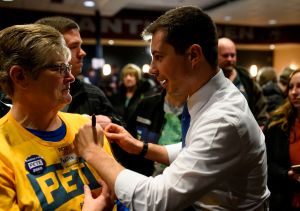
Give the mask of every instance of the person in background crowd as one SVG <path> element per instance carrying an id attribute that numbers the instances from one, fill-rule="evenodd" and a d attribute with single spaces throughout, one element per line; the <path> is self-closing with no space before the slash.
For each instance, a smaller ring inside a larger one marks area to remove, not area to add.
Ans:
<path id="1" fill-rule="evenodd" d="M 84 199 L 83 186 L 88 185 L 93 192 L 98 191 L 100 187 L 97 181 L 100 175 L 82 159 L 76 156 L 73 143 L 76 133 L 81 126 L 91 120 L 82 115 L 60 112 L 59 110 L 71 102 L 70 85 L 74 80 L 69 63 L 71 53 L 62 35 L 52 27 L 38 24 L 27 24 L 8 27 L 0 31 L 0 87 L 12 100 L 13 106 L 7 114 L 0 119 L 0 140 L 1 144 L 0 155 L 0 210 L 80 210 Z M 101 204 L 113 208 L 113 202 L 105 189 L 100 196 Z M 112 156 L 108 141 L 104 140 L 103 149 Z"/>
<path id="2" fill-rule="evenodd" d="M 136 64 L 129 63 L 122 68 L 121 73 L 121 79 L 122 83 L 117 93 L 110 98 L 112 103 L 115 107 L 121 116 L 122 115 L 126 122 L 127 127 L 132 134 L 136 134 L 136 130 L 135 125 L 136 123 L 135 118 L 136 118 L 135 114 L 143 115 L 146 114 L 146 115 L 151 114 L 151 118 L 155 118 L 155 116 L 161 116 L 158 110 L 152 110 L 152 104 L 143 104 L 139 107 L 139 102 L 145 100 L 144 95 L 150 95 L 148 90 L 151 90 L 150 93 L 157 91 L 153 89 L 153 86 L 148 82 L 150 78 L 147 80 L 143 80 L 141 74 L 141 70 Z M 123 151 L 119 151 L 119 159 L 122 160 L 122 165 L 127 168 L 138 172 L 147 175 L 151 175 L 153 172 L 153 161 L 146 160 L 142 157 L 133 155 Z M 153 121 L 149 124 L 155 124 L 155 128 L 158 124 L 163 124 L 156 121 L 154 122 Z M 149 103 L 153 103 L 151 96 Z M 154 103 L 158 100 L 154 99 Z M 164 119 L 159 118 L 160 121 Z M 145 139 L 142 140 L 146 141 Z"/>
<path id="3" fill-rule="evenodd" d="M 75 80 L 70 86 L 70 93 L 72 96 L 72 101 L 61 110 L 71 113 L 85 114 L 89 115 L 96 114 L 97 116 L 97 121 L 106 123 L 112 121 L 112 122 L 120 125 L 125 126 L 125 123 L 120 115 L 115 111 L 107 97 L 105 96 L 104 92 L 97 87 L 91 84 L 86 83 L 76 77 L 81 73 L 83 64 L 83 60 L 86 54 L 82 48 L 81 49 L 82 41 L 80 34 L 80 29 L 77 23 L 71 19 L 59 16 L 55 16 L 51 17 L 46 17 L 38 20 L 36 23 L 47 25 L 53 27 L 59 31 L 63 36 L 65 40 L 67 45 L 71 51 L 72 56 L 70 62 L 72 66 L 71 72 L 75 76 Z M 112 143 L 112 148 L 115 156 L 118 161 L 122 162 L 121 158 L 121 154 L 123 154 L 123 150 L 119 148 L 116 144 Z"/>
<path id="4" fill-rule="evenodd" d="M 111 67 L 111 74 L 109 75 L 110 81 L 111 82 L 107 85 L 109 86 L 111 90 L 111 94 L 114 94 L 118 92 L 119 85 L 120 81 L 120 74 L 119 70 L 120 71 L 118 66 L 114 64 L 112 64 Z"/>
<path id="5" fill-rule="evenodd" d="M 286 90 L 288 83 L 289 78 L 291 74 L 291 73 L 295 70 L 289 67 L 285 67 L 282 71 L 280 75 L 279 76 L 279 82 L 278 84 L 282 91 L 282 92 L 286 94 Z"/>
<path id="6" fill-rule="evenodd" d="M 11 106 L 11 101 L 10 97 L 1 90 L 1 87 L 0 90 L 0 118 L 4 116 L 10 109 L 10 108 L 12 105 Z"/>
<path id="7" fill-rule="evenodd" d="M 98 86 L 99 77 L 97 72 L 96 69 L 95 69 L 91 67 L 87 70 L 87 77 L 91 84 Z"/>
<path id="8" fill-rule="evenodd" d="M 144 83 L 149 83 L 151 92 L 149 93 L 157 94 L 161 94 L 163 90 L 162 86 L 161 85 L 155 78 L 155 77 L 148 72 L 146 72 L 142 74 L 142 77 L 144 81 Z"/>
<path id="9" fill-rule="evenodd" d="M 270 122 L 265 131 L 268 162 L 268 185 L 271 191 L 270 204 L 270 211 L 295 211 L 300 209 L 300 171 L 293 170 L 292 165 L 300 165 L 300 156 L 299 152 L 300 146 L 300 68 L 292 73 L 290 79 L 288 80 L 287 93 L 288 98 L 286 99 L 285 103 L 276 109 L 271 115 Z"/>
<path id="10" fill-rule="evenodd" d="M 122 68 L 121 73 L 121 79 L 122 83 L 117 93 L 111 96 L 110 100 L 112 104 L 118 113 L 118 114 L 122 116 L 126 124 L 127 124 L 132 115 L 135 110 L 138 103 L 145 95 L 150 95 L 150 84 L 143 81 L 141 77 L 141 70 L 136 64 L 129 63 Z"/>
<path id="11" fill-rule="evenodd" d="M 91 84 L 91 83 L 88 77 L 84 76 L 81 72 L 79 75 L 78 74 L 76 78 L 84 82 L 85 83 Z"/>
<path id="12" fill-rule="evenodd" d="M 1 101 L 6 104 L 11 105 L 11 98 L 10 100 L 9 96 L 7 96 L 1 89 L 0 91 L 0 101 Z"/>
<path id="13" fill-rule="evenodd" d="M 0 102 L 0 118 L 4 116 L 10 109 L 10 107 L 1 101 Z"/>
<path id="14" fill-rule="evenodd" d="M 183 104 L 185 103 L 187 96 L 183 96 L 177 95 L 175 96 L 167 94 L 165 90 L 161 93 L 158 93 L 144 98 L 140 101 L 131 119 L 128 124 L 128 130 L 132 136 L 144 142 L 164 145 L 181 142 L 181 138 L 182 134 L 181 129 L 181 115 L 183 108 Z M 165 167 L 163 164 L 155 163 L 140 156 L 132 155 L 125 166 L 127 168 L 143 174 L 147 176 L 156 175 L 161 173 Z"/>
<path id="15" fill-rule="evenodd" d="M 272 67 L 263 67 L 258 70 L 258 73 L 256 79 L 259 85 L 261 86 L 263 93 L 267 100 L 267 112 L 269 113 L 275 109 L 283 102 L 285 93 L 283 93 L 278 84 L 276 70 Z"/>
<path id="16" fill-rule="evenodd" d="M 254 81 L 252 79 L 249 75 L 248 71 L 245 69 L 236 65 L 237 63 L 236 47 L 234 42 L 227 38 L 220 38 L 218 42 L 218 60 L 220 68 L 222 69 L 226 77 L 230 79 L 234 84 L 243 94 L 247 100 L 250 108 L 253 114 L 259 125 L 263 128 L 266 123 L 268 119 L 267 108 L 267 101 L 263 94 L 261 89 L 258 84 Z"/>
<path id="17" fill-rule="evenodd" d="M 267 83 L 271 81 L 276 82 L 277 82 L 277 76 L 276 72 L 274 68 L 270 66 L 265 66 L 261 68 L 257 71 L 256 81 L 261 87 Z"/>
<path id="18" fill-rule="evenodd" d="M 143 33 L 144 38 L 152 36 L 151 43 L 152 60 L 150 68 L 150 73 L 156 76 L 157 80 L 161 82 L 168 95 L 178 96 L 188 96 L 187 103 L 184 107 L 182 121 L 182 143 L 173 144 L 164 146 L 142 142 L 134 138 L 122 127 L 115 124 L 109 124 L 104 131 L 97 125 L 98 136 L 102 137 L 104 132 L 110 141 L 116 142 L 129 153 L 136 154 L 161 163 L 169 165 L 161 174 L 155 177 L 148 177 L 126 169 L 112 159 L 102 150 L 95 147 L 91 125 L 87 124 L 80 129 L 76 137 L 75 145 L 79 155 L 96 168 L 100 175 L 107 184 L 116 194 L 119 199 L 132 210 L 183 210 L 191 205 L 194 210 L 267 210 L 266 203 L 269 193 L 267 186 L 267 163 L 264 136 L 252 113 L 244 96 L 224 75 L 218 66 L 218 44 L 216 28 L 211 18 L 199 8 L 188 6 L 169 10 L 146 28 Z M 95 210 L 98 205 L 94 204 Z"/>

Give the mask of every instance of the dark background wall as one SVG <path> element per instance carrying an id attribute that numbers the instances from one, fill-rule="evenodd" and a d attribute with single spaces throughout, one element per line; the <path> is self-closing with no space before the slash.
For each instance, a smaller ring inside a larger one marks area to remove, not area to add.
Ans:
<path id="1" fill-rule="evenodd" d="M 59 15 L 66 16 L 75 20 L 80 25 L 82 38 L 85 39 L 91 38 L 97 40 L 104 38 L 113 39 L 111 38 L 138 40 L 142 40 L 140 34 L 144 27 L 151 21 L 158 17 L 161 13 L 148 11 L 122 10 L 114 17 L 108 18 L 93 16 L 86 16 L 70 14 L 62 14 L 50 12 L 32 11 L 2 8 L 0 8 L 0 29 L 16 24 L 32 23 L 41 18 L 47 16 Z M 299 27 L 295 26 L 254 27 L 246 26 L 222 25 L 217 25 L 218 31 L 220 37 L 226 36 L 232 39 L 238 44 L 272 44 L 286 42 L 286 41 L 300 43 L 300 34 Z M 106 62 L 110 64 L 115 65 L 120 68 L 128 63 L 135 63 L 140 66 L 151 61 L 151 57 L 147 52 L 146 47 L 118 46 L 103 46 L 103 56 Z M 272 51 L 264 51 L 242 50 L 238 52 L 238 64 L 249 68 L 250 65 L 255 64 L 259 66 L 273 65 L 273 55 Z M 91 58 L 96 57 L 96 45 L 84 45 L 83 47 L 87 54 L 85 61 L 84 72 L 89 68 L 90 64 Z"/>
<path id="2" fill-rule="evenodd" d="M 273 51 L 269 50 L 238 50 L 237 53 L 237 61 L 238 65 L 244 66 L 244 67 L 248 68 L 252 65 L 254 64 L 258 66 L 258 68 L 260 68 L 264 66 L 273 66 Z"/>
<path id="3" fill-rule="evenodd" d="M 148 52 L 147 47 L 142 47 L 122 46 L 103 46 L 103 55 L 105 62 L 105 63 L 116 66 L 119 68 L 121 68 L 127 64 L 129 63 L 133 63 L 141 67 L 145 64 L 150 64 L 151 60 L 151 56 Z M 84 75 L 86 71 L 91 65 L 91 60 L 94 56 L 95 58 L 96 47 L 92 45 L 84 45 L 83 48 L 86 51 L 87 55 L 85 59 L 85 64 L 83 70 Z"/>
<path id="4" fill-rule="evenodd" d="M 103 55 L 106 63 L 117 66 L 119 68 L 121 68 L 128 63 L 134 63 L 141 67 L 145 64 L 150 64 L 151 60 L 151 57 L 149 53 L 148 47 L 139 47 L 117 46 L 103 46 Z M 256 64 L 259 68 L 263 66 L 273 66 L 273 51 L 269 50 L 237 50 L 237 57 L 238 65 L 245 66 L 243 67 L 249 68 L 252 64 Z M 89 67 L 91 58 L 95 57 L 96 47 L 93 45 L 84 45 L 83 48 L 87 53 L 87 57 L 85 59 L 85 66 L 83 69 L 84 74 Z"/>

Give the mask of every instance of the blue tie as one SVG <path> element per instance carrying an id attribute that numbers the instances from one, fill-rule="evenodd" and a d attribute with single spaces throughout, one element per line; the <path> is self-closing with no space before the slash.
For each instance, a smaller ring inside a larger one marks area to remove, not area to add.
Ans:
<path id="1" fill-rule="evenodd" d="M 185 103 L 183 108 L 181 120 L 182 137 L 182 147 L 186 146 L 185 145 L 185 140 L 186 136 L 190 123 L 190 115 L 188 111 L 187 103 Z"/>

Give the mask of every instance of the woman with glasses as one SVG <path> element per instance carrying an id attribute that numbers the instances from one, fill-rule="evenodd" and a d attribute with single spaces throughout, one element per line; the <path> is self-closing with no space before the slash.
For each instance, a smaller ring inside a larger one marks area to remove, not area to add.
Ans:
<path id="1" fill-rule="evenodd" d="M 13 105 L 11 109 L 0 121 L 0 140 L 1 144 L 0 155 L 0 208 L 4 210 L 82 210 L 84 185 L 88 185 L 93 192 L 101 189 L 98 183 L 99 177 L 91 167 L 82 159 L 76 156 L 73 144 L 75 134 L 83 124 L 90 122 L 90 118 L 80 115 L 60 112 L 61 108 L 71 102 L 70 85 L 74 80 L 74 76 L 70 73 L 71 67 L 68 63 L 71 55 L 61 34 L 52 27 L 36 24 L 10 26 L 0 32 L 0 79 L 1 89 L 11 97 Z M 105 187 L 102 196 L 107 201 L 104 205 L 113 208 L 113 203 Z M 106 140 L 104 140 L 105 151 L 111 154 L 110 148 Z"/>

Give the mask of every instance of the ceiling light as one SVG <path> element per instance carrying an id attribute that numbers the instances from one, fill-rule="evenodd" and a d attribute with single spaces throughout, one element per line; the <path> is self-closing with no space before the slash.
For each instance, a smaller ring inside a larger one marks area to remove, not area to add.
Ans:
<path id="1" fill-rule="evenodd" d="M 273 44 L 269 45 L 269 48 L 272 50 L 276 49 L 275 48 L 275 46 L 276 45 Z"/>
<path id="2" fill-rule="evenodd" d="M 95 2 L 91 0 L 85 0 L 87 1 L 83 1 L 85 2 L 83 3 L 85 7 L 94 7 L 95 6 Z"/>
<path id="3" fill-rule="evenodd" d="M 269 25 L 273 25 L 277 24 L 277 21 L 274 19 L 270 19 L 268 22 Z"/>
<path id="4" fill-rule="evenodd" d="M 149 73 L 150 68 L 149 64 L 144 64 L 142 68 L 143 73 Z"/>
<path id="5" fill-rule="evenodd" d="M 108 40 L 108 44 L 110 45 L 114 45 L 114 40 Z"/>
<path id="6" fill-rule="evenodd" d="M 290 64 L 290 66 L 289 67 L 294 70 L 296 70 L 297 69 L 297 65 L 295 64 Z"/>
<path id="7" fill-rule="evenodd" d="M 148 55 L 152 56 L 151 49 L 148 45 L 145 50 Z"/>
<path id="8" fill-rule="evenodd" d="M 231 21 L 232 19 L 232 17 L 230 16 L 224 16 L 224 20 L 227 21 Z"/>
<path id="9" fill-rule="evenodd" d="M 251 65 L 250 68 L 250 74 L 252 77 L 256 77 L 258 69 L 257 65 Z"/>
<path id="10" fill-rule="evenodd" d="M 150 41 L 152 39 L 152 35 L 148 34 L 150 35 L 147 35 L 143 36 L 144 40 L 146 41 Z"/>
<path id="11" fill-rule="evenodd" d="M 103 70 L 103 75 L 106 76 L 110 75 L 111 73 L 111 65 L 109 64 L 104 64 L 103 68 L 102 72 Z"/>
<path id="12" fill-rule="evenodd" d="M 102 68 L 105 63 L 105 60 L 102 58 L 92 58 L 91 62 L 92 68 L 97 69 L 98 69 Z"/>
<path id="13" fill-rule="evenodd" d="M 4 2 L 11 2 L 15 0 L 13 0 L 1 0 Z"/>

